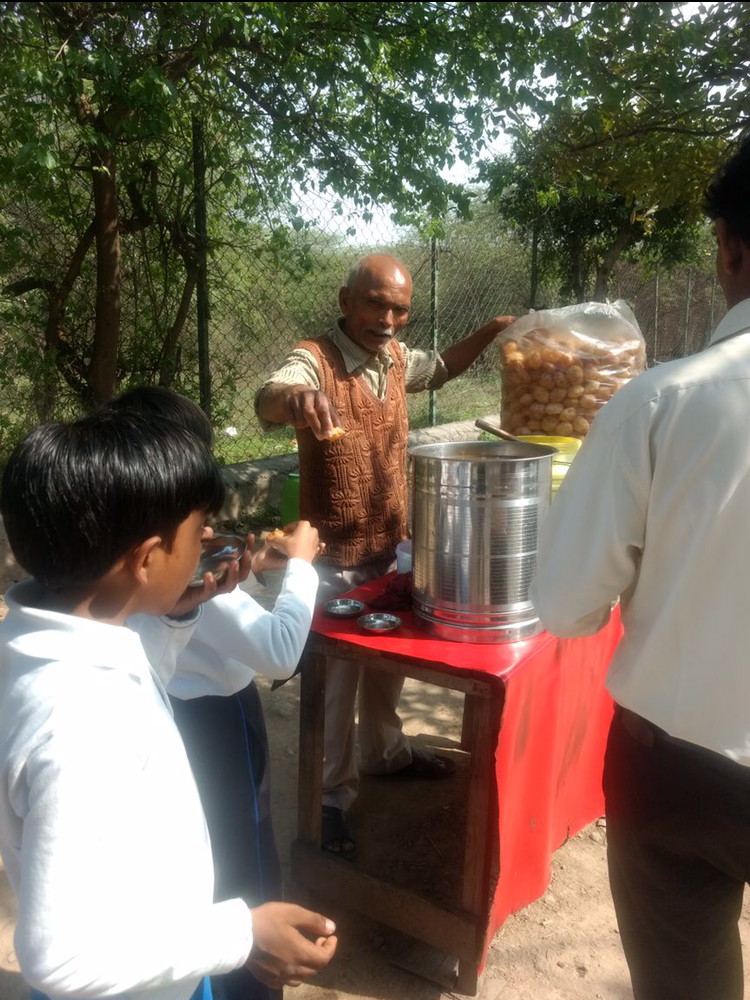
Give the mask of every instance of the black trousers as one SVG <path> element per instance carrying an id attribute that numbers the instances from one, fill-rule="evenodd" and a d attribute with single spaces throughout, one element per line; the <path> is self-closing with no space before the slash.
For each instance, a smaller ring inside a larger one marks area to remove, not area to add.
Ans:
<path id="1" fill-rule="evenodd" d="M 743 996 L 743 966 L 738 926 L 745 883 L 750 880 L 750 769 L 714 752 L 671 738 L 637 716 L 618 709 L 610 733 L 605 761 L 604 786 L 606 801 L 609 877 L 620 933 L 631 976 L 635 1000 L 740 1000 Z"/>
<path id="2" fill-rule="evenodd" d="M 270 807 L 270 783 L 268 742 L 261 701 L 255 684 L 251 684 L 240 693 L 229 697 L 212 696 L 189 700 L 171 699 L 176 723 L 181 734 L 199 791 L 211 839 L 215 873 L 215 901 L 241 897 L 251 906 L 282 899 L 282 876 L 273 830 Z M 280 991 L 271 990 L 242 968 L 223 976 L 211 977 L 217 1000 L 275 1000 L 281 996 Z"/>

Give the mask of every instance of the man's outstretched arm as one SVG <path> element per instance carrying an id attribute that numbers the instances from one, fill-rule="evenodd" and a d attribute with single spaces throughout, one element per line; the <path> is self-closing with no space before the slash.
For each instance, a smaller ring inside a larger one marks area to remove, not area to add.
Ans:
<path id="1" fill-rule="evenodd" d="M 516 316 L 497 316 L 470 335 L 441 353 L 442 360 L 449 373 L 449 379 L 454 378 L 466 371 L 470 366 L 495 339 L 498 334 L 515 322 Z"/>

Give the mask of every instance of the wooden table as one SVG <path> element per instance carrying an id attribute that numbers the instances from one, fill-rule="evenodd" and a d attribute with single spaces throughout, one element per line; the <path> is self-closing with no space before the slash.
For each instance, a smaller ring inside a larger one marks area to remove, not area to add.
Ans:
<path id="1" fill-rule="evenodd" d="M 508 915 L 542 895 L 548 886 L 550 854 L 567 838 L 603 813 L 601 774 L 612 703 L 604 687 L 604 676 L 621 631 L 617 616 L 598 636 L 577 640 L 557 640 L 547 634 L 520 643 L 479 645 L 430 639 L 415 625 L 410 612 L 398 612 L 404 623 L 398 631 L 381 637 L 360 632 L 354 622 L 335 620 L 317 611 L 301 671 L 300 754 L 298 836 L 291 849 L 294 882 L 458 958 L 457 991 L 474 995 L 492 936 Z M 331 655 L 463 693 L 464 707 L 461 747 L 471 755 L 461 900 L 449 907 L 390 883 L 383 882 L 320 850 L 322 791 L 325 661 Z M 387 577 L 349 594 L 367 602 L 383 590 Z"/>

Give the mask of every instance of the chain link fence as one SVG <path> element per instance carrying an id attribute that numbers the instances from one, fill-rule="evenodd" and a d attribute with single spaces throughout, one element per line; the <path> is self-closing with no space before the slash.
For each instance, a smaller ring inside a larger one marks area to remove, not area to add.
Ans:
<path id="1" fill-rule="evenodd" d="M 524 314 L 530 306 L 531 250 L 485 205 L 473 220 L 450 223 L 440 241 L 421 236 L 415 229 L 395 227 L 384 211 L 367 220 L 351 216 L 337 198 L 308 191 L 285 215 L 253 224 L 232 218 L 208 197 L 208 331 L 200 348 L 195 290 L 185 263 L 166 229 L 152 226 L 123 235 L 122 319 L 118 361 L 119 389 L 138 384 L 163 384 L 206 404 L 216 430 L 218 458 L 228 464 L 294 451 L 293 432 L 286 427 L 263 433 L 254 413 L 254 394 L 298 340 L 323 334 L 338 318 L 338 293 L 353 263 L 368 252 L 388 252 L 403 260 L 414 280 L 413 311 L 403 337 L 413 347 L 442 350 L 498 314 Z M 94 255 L 88 252 L 65 309 L 57 358 L 45 354 L 45 327 L 48 321 L 46 282 L 23 294 L 0 296 L 0 463 L 23 433 L 45 419 L 69 419 L 82 411 L 95 319 L 96 268 Z M 711 264 L 646 277 L 636 265 L 622 265 L 612 276 L 610 297 L 625 299 L 634 310 L 646 339 L 650 364 L 701 350 L 724 307 Z M 500 412 L 499 350 L 492 345 L 469 371 L 434 393 L 418 393 L 409 397 L 410 425 L 419 427 Z M 6 222 L 22 225 L 35 234 L 35 247 L 48 248 L 34 267 L 23 253 L 8 283 L 26 278 L 31 267 L 54 276 L 73 253 L 80 234 L 56 227 L 55 220 L 20 205 L 3 211 Z M 537 288 L 536 305 L 554 307 L 566 304 L 551 284 Z M 191 302 L 185 321 L 176 322 L 187 300 Z"/>
<path id="2" fill-rule="evenodd" d="M 401 259 L 414 277 L 412 318 L 402 336 L 411 347 L 442 350 L 473 331 L 497 314 L 524 314 L 529 308 L 531 252 L 494 214 L 450 225 L 444 240 L 422 238 L 413 230 L 396 228 L 384 217 L 365 224 L 345 215 L 337 199 L 311 195 L 298 207 L 297 226 L 283 246 L 273 251 L 235 244 L 215 247 L 209 269 L 211 406 L 217 437 L 217 453 L 227 463 L 294 451 L 293 432 L 288 428 L 263 432 L 255 416 L 254 393 L 299 340 L 324 333 L 338 319 L 338 293 L 353 262 L 370 252 L 389 253 Z M 610 298 L 624 298 L 635 312 L 646 340 L 650 364 L 699 351 L 706 343 L 722 303 L 710 266 L 645 277 L 639 266 L 624 264 L 611 277 Z M 411 427 L 434 425 L 500 411 L 500 377 L 498 351 L 491 346 L 469 371 L 436 392 L 409 396 Z M 566 304 L 552 286 L 538 288 L 535 302 L 549 308 Z"/>

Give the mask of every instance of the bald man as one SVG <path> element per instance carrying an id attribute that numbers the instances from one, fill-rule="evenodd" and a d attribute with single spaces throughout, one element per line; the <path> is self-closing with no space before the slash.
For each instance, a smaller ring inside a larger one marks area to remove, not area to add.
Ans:
<path id="1" fill-rule="evenodd" d="M 329 334 L 300 343 L 256 394 L 256 410 L 263 427 L 288 424 L 296 428 L 300 463 L 300 515 L 317 526 L 327 549 L 317 568 L 320 578 L 319 601 L 325 601 L 393 570 L 396 544 L 407 536 L 407 393 L 438 388 L 467 369 L 514 317 L 497 317 L 443 353 L 414 350 L 396 339 L 409 319 L 413 282 L 404 264 L 389 255 L 373 255 L 356 262 L 339 294 L 341 317 Z M 345 815 L 357 795 L 358 771 L 355 753 L 355 700 L 359 687 L 359 738 L 362 770 L 367 773 L 420 778 L 443 778 L 455 768 L 450 759 L 410 747 L 396 709 L 404 679 L 378 670 L 352 670 L 351 663 L 328 658 L 326 673 L 326 698 L 323 829 L 322 848 L 350 858 L 355 848 Z M 345 436 L 337 437 L 334 428 L 344 428 Z"/>

